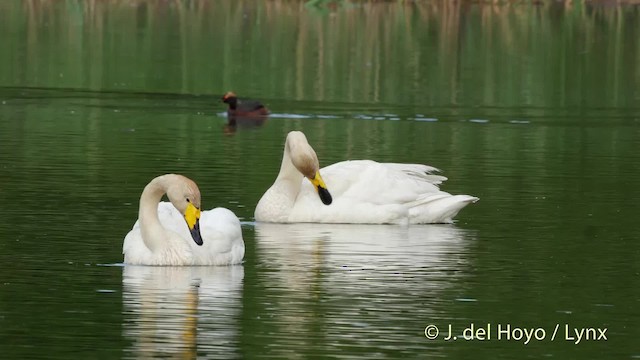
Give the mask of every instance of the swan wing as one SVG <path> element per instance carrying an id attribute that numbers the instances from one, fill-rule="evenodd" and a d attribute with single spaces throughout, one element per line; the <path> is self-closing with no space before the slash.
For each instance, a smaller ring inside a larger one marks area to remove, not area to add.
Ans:
<path id="1" fill-rule="evenodd" d="M 370 223 L 413 223 L 450 222 L 452 211 L 448 211 L 451 204 L 436 201 L 453 197 L 437 187 L 447 178 L 433 174 L 439 170 L 426 165 L 414 164 L 380 163 L 369 160 L 356 160 L 336 163 L 320 170 L 326 184 L 334 199 L 331 205 L 325 206 L 321 203 L 314 188 L 308 181 L 304 180 L 290 217 L 291 222 Z M 458 211 L 470 201 L 477 198 L 469 197 Z M 458 204 L 461 199 L 456 197 L 452 203 Z M 427 211 L 428 215 L 421 216 Z M 433 204 L 443 205 L 438 207 Z"/>
<path id="2" fill-rule="evenodd" d="M 210 210 L 202 211 L 200 219 L 200 229 L 203 241 L 203 245 L 199 246 L 193 241 L 184 218 L 177 209 L 168 202 L 161 202 L 158 208 L 160 221 L 166 229 L 178 233 L 181 237 L 188 239 L 188 243 L 195 256 L 195 265 L 223 265 L 240 263 L 244 256 L 245 249 L 239 220 L 233 212 L 225 208 L 217 208 Z"/>
<path id="3" fill-rule="evenodd" d="M 241 263 L 244 256 L 245 249 L 240 222 L 236 215 L 231 211 L 225 208 L 216 208 L 214 209 L 202 212 L 200 220 L 200 228 L 204 243 L 196 253 L 200 265 L 224 265 Z"/>

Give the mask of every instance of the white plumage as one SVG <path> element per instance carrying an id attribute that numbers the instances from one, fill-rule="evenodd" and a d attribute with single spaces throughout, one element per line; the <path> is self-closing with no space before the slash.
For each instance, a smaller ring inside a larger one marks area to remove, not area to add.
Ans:
<path id="1" fill-rule="evenodd" d="M 478 201 L 477 197 L 466 195 L 452 195 L 439 189 L 438 185 L 447 179 L 446 177 L 434 174 L 438 169 L 425 165 L 415 164 L 381 163 L 369 160 L 344 161 L 320 169 L 319 174 L 331 195 L 332 201 L 330 205 L 324 205 L 318 195 L 317 187 L 304 179 L 303 172 L 309 180 L 319 167 L 316 155 L 302 132 L 290 132 L 287 137 L 281 169 L 276 181 L 260 200 L 256 208 L 255 217 L 257 221 L 290 223 L 295 222 L 336 223 L 402 224 L 435 223 L 450 223 L 460 210 L 470 203 Z"/>
<path id="2" fill-rule="evenodd" d="M 139 218 L 125 238 L 123 245 L 124 262 L 128 264 L 145 265 L 221 265 L 236 264 L 242 262 L 245 250 L 239 219 L 229 209 L 219 208 L 201 212 L 198 223 L 203 245 L 197 245 L 185 219 L 184 212 L 177 209 L 188 206 L 181 203 L 181 195 L 172 196 L 170 192 L 172 187 L 180 189 L 193 189 L 182 184 L 183 179 L 188 179 L 178 175 L 165 175 L 152 180 L 141 196 Z M 189 202 L 200 205 L 200 196 L 196 186 L 197 201 L 193 193 Z M 166 191 L 171 202 L 159 202 L 159 200 Z M 153 190 L 146 191 L 154 183 Z"/>

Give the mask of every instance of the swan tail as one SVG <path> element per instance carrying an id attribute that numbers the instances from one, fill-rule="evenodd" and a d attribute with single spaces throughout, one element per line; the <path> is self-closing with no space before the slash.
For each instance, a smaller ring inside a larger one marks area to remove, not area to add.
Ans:
<path id="1" fill-rule="evenodd" d="M 423 196 L 416 200 L 409 210 L 409 219 L 410 223 L 415 224 L 444 223 L 452 223 L 454 218 L 458 213 L 462 209 L 469 204 L 477 202 L 479 198 L 468 195 L 451 195 L 442 191 L 442 193 L 432 194 Z"/>

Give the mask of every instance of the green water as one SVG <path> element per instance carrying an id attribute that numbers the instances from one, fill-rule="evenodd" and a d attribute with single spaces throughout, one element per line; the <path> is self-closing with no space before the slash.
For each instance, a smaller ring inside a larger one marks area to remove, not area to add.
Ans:
<path id="1" fill-rule="evenodd" d="M 640 8 L 593 4 L 485 5 L 464 2 L 392 3 L 313 8 L 289 1 L 166 1 L 1 1 L 0 7 L 0 219 L 0 358 L 312 358 L 534 358 L 627 359 L 640 357 L 640 253 L 638 219 L 640 140 Z M 476 195 L 482 200 L 462 210 L 454 225 L 413 226 L 285 225 L 257 224 L 252 220 L 255 204 L 277 175 L 285 135 L 292 130 L 304 130 L 324 166 L 345 159 L 424 163 L 441 168 L 449 179 L 442 188 L 451 193 Z M 205 208 L 226 206 L 240 217 L 247 250 L 244 265 L 225 268 L 146 268 L 122 266 L 121 244 L 136 218 L 139 195 L 149 179 L 166 172 L 183 173 L 199 183 Z M 264 101 L 273 114 L 264 124 L 228 125 L 220 95 L 229 90 Z M 564 327 L 606 329 L 606 340 L 569 340 Z M 540 340 L 498 338 L 498 327 L 535 329 Z M 472 324 L 492 330 L 490 340 L 463 340 L 463 330 Z M 437 340 L 428 340 L 423 331 L 431 323 L 441 329 Z M 450 323 L 457 341 L 445 341 Z"/>

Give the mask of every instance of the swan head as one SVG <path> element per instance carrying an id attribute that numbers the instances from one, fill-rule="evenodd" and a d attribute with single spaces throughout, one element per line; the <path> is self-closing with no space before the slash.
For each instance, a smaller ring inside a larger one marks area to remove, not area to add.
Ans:
<path id="1" fill-rule="evenodd" d="M 332 204 L 332 197 L 326 185 L 319 172 L 319 162 L 315 152 L 308 142 L 304 133 L 297 131 L 293 131 L 288 134 L 286 141 L 285 149 L 297 170 L 313 184 L 322 202 L 326 205 Z"/>
<path id="2" fill-rule="evenodd" d="M 167 189 L 167 196 L 176 209 L 183 215 L 190 231 L 192 237 L 195 243 L 200 246 L 203 245 L 203 241 L 200 231 L 199 221 L 201 213 L 201 197 L 200 192 L 195 182 L 181 175 L 176 175 L 177 181 L 172 182 Z"/>

